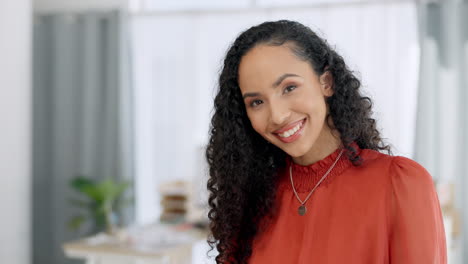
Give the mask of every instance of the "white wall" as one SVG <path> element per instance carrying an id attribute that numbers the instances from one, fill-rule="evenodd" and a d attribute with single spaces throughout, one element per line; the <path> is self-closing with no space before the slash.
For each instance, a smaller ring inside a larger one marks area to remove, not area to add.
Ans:
<path id="1" fill-rule="evenodd" d="M 30 203 L 31 189 L 31 142 L 30 137 L 31 125 L 31 5 L 31 0 L 0 1 L 0 119 L 0 263 L 23 264 L 30 263 L 30 249 L 31 233 L 30 229 L 31 209 Z"/>

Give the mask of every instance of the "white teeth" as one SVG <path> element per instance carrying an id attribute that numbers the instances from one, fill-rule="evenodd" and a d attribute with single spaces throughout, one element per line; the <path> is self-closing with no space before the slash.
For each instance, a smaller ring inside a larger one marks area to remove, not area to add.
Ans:
<path id="1" fill-rule="evenodd" d="M 289 137 L 294 134 L 301 128 L 302 124 L 302 122 L 300 123 L 293 128 L 289 130 L 284 132 L 285 133 L 278 134 L 279 136 L 284 138 Z"/>

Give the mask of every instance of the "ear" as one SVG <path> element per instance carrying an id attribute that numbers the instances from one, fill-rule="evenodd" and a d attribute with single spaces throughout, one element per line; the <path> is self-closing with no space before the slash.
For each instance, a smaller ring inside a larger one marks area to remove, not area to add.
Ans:
<path id="1" fill-rule="evenodd" d="M 334 88 L 334 82 L 332 74 L 328 71 L 326 71 L 319 77 L 319 81 L 321 85 L 321 89 L 322 93 L 324 96 L 329 97 L 333 95 L 334 93 L 333 86 Z"/>

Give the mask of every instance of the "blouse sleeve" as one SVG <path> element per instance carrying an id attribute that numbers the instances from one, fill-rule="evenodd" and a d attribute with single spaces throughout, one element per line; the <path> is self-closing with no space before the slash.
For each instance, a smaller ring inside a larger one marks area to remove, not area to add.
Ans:
<path id="1" fill-rule="evenodd" d="M 403 157 L 394 157 L 392 162 L 391 169 L 392 176 L 391 179 L 392 187 L 389 243 L 390 263 L 395 264 L 401 263 L 410 264 L 422 263 L 433 264 L 447 264 L 445 233 L 440 206 L 431 175 L 420 165 L 414 161 Z"/>

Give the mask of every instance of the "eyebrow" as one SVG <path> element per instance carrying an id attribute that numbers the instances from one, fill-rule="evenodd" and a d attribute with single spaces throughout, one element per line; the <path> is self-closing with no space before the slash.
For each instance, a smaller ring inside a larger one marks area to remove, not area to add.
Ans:
<path id="1" fill-rule="evenodd" d="M 283 81 L 285 79 L 289 77 L 299 77 L 301 76 L 294 74 L 290 73 L 286 73 L 282 75 L 272 84 L 273 89 L 280 85 Z M 243 99 L 247 98 L 248 97 L 254 97 L 259 95 L 259 93 L 258 92 L 255 92 L 251 93 L 246 93 L 243 95 Z"/>
<path id="2" fill-rule="evenodd" d="M 281 84 L 283 80 L 289 77 L 299 77 L 298 75 L 290 73 L 286 73 L 281 76 L 273 83 L 272 87 L 275 88 Z"/>

